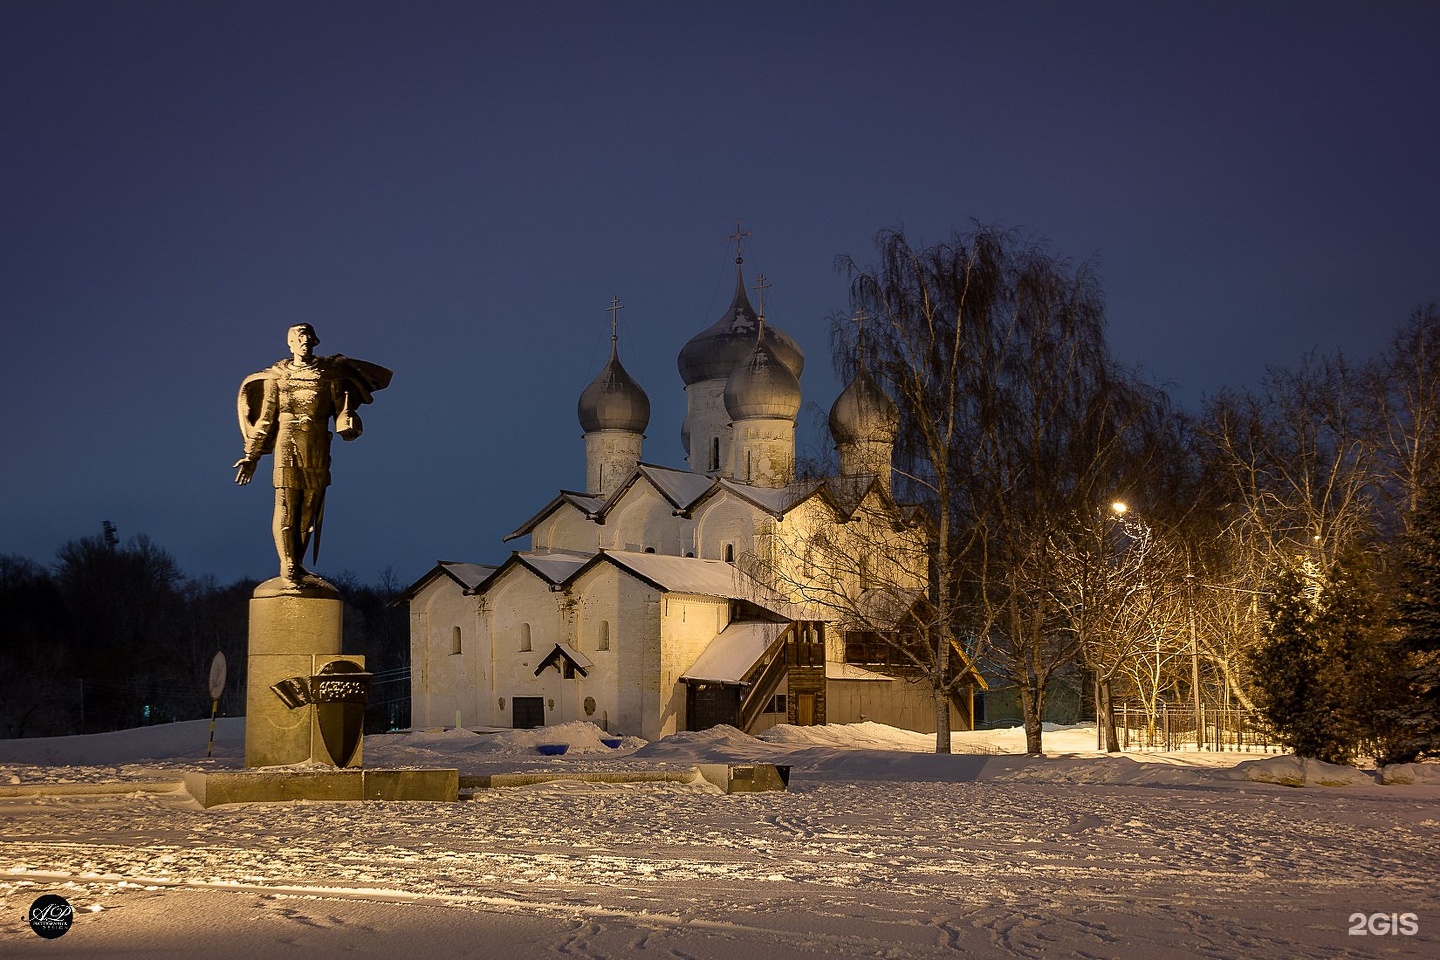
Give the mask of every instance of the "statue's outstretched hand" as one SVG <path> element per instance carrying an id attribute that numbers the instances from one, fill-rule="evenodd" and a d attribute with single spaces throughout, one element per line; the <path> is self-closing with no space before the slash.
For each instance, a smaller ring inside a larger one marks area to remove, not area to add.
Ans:
<path id="1" fill-rule="evenodd" d="M 238 485 L 244 485 L 249 483 L 252 478 L 256 468 L 256 460 L 246 458 L 242 458 L 235 463 L 233 467 L 237 470 L 235 481 Z"/>

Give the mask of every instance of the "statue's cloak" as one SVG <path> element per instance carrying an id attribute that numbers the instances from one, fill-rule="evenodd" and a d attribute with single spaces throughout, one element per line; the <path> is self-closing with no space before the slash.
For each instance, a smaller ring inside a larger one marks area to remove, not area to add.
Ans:
<path id="1" fill-rule="evenodd" d="M 372 402 L 373 393 L 388 386 L 393 375 L 392 371 L 379 365 L 339 355 L 315 358 L 327 378 L 338 379 L 350 403 L 357 406 Z M 283 359 L 265 370 L 251 374 L 242 381 L 237 400 L 237 409 L 240 429 L 245 447 L 248 451 L 260 416 L 266 381 L 281 377 L 288 369 L 291 361 Z M 259 453 L 266 454 L 273 453 L 276 433 L 272 432 L 265 440 Z"/>

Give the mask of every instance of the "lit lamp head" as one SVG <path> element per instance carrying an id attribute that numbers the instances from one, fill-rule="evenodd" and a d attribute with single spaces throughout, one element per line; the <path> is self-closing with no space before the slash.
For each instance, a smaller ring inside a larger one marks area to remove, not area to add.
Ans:
<path id="1" fill-rule="evenodd" d="M 1114 501 L 1111 505 L 1111 510 L 1117 515 L 1124 515 L 1128 510 L 1128 505 L 1122 501 Z"/>

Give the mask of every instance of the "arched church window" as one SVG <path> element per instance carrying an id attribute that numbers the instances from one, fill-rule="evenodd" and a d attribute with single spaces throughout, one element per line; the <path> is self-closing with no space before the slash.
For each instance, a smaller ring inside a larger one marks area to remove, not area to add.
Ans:
<path id="1" fill-rule="evenodd" d="M 718 470 L 720 467 L 720 441 L 719 437 L 712 438 L 710 465 L 710 470 Z"/>
<path id="2" fill-rule="evenodd" d="M 520 644 L 519 648 L 521 652 L 528 652 L 532 650 L 531 624 L 527 623 L 522 623 L 520 631 Z"/>
<path id="3" fill-rule="evenodd" d="M 725 562 L 735 562 L 734 544 L 728 543 L 724 547 L 724 558 Z"/>
<path id="4" fill-rule="evenodd" d="M 462 629 L 458 624 L 452 627 L 451 650 L 451 655 L 457 655 L 462 653 Z"/>
<path id="5" fill-rule="evenodd" d="M 602 620 L 599 625 L 596 645 L 596 649 L 600 651 L 606 651 L 610 649 L 610 626 L 608 621 Z"/>

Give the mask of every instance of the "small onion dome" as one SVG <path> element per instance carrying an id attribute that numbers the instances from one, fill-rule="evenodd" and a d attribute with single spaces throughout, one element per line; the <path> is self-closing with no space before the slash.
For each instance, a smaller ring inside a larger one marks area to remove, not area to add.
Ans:
<path id="1" fill-rule="evenodd" d="M 724 396 L 726 411 L 732 421 L 763 418 L 796 420 L 801 406 L 801 390 L 798 377 L 775 353 L 766 337 L 755 343 L 748 357 L 733 369 L 726 382 Z"/>
<path id="2" fill-rule="evenodd" d="M 898 409 L 888 396 L 878 387 L 865 369 L 861 367 L 852 381 L 834 402 L 829 415 L 829 425 L 832 436 L 837 444 L 865 441 L 894 441 L 899 425 Z"/>
<path id="3" fill-rule="evenodd" d="M 686 386 L 705 380 L 724 379 L 754 350 L 758 318 L 746 295 L 742 275 L 737 269 L 737 283 L 734 298 L 726 312 L 716 323 L 697 334 L 684 345 L 678 357 L 679 372 Z M 763 340 L 797 379 L 803 371 L 804 359 L 801 349 L 793 339 L 767 322 L 764 327 Z"/>
<path id="4" fill-rule="evenodd" d="M 648 425 L 650 414 L 650 402 L 640 385 L 623 369 L 613 343 L 611 357 L 604 369 L 582 392 L 577 405 L 577 413 L 581 426 L 586 433 L 604 430 L 617 430 L 642 433 Z"/>

